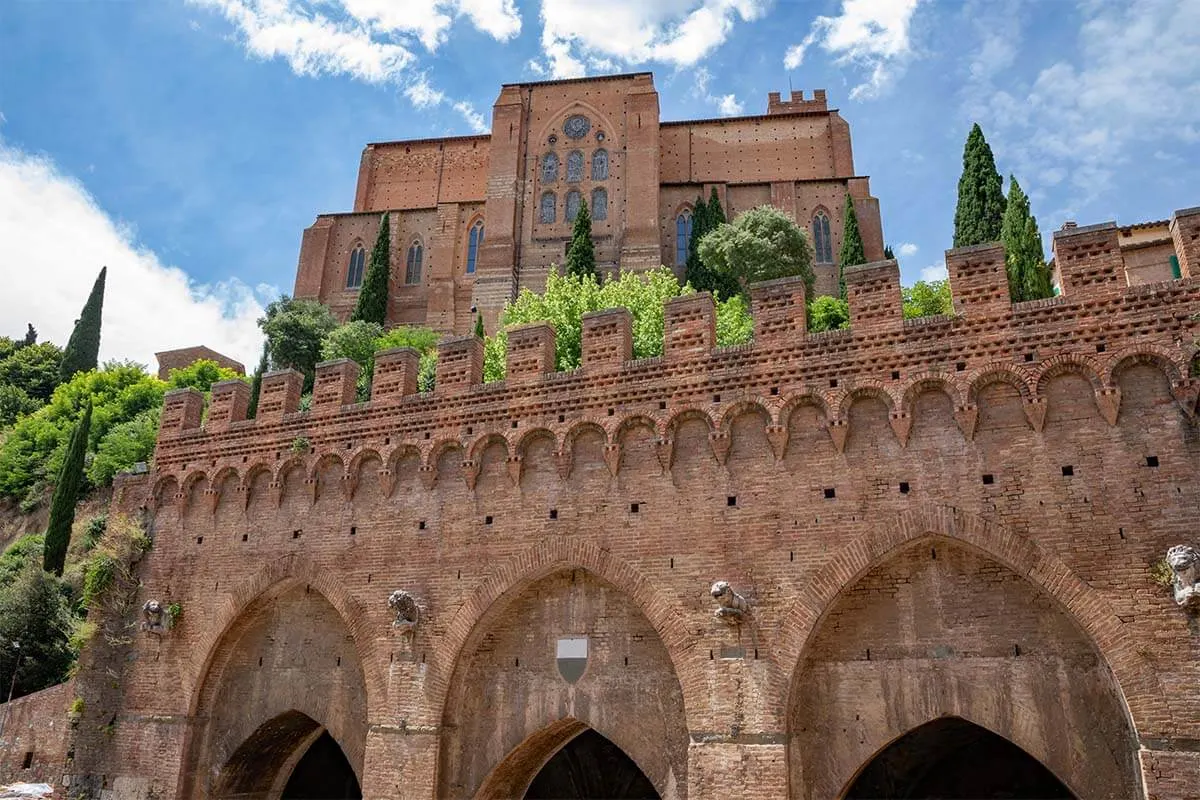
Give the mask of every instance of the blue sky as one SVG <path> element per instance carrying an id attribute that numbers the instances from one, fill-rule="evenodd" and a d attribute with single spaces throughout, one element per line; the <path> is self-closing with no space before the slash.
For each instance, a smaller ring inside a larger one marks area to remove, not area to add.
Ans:
<path id="1" fill-rule="evenodd" d="M 111 267 L 103 356 L 150 361 L 155 350 L 204 342 L 253 364 L 259 341 L 254 321 L 265 301 L 291 288 L 302 230 L 321 212 L 350 209 L 361 146 L 370 141 L 467 133 L 486 125 L 501 82 L 653 69 L 664 119 L 764 112 L 768 91 L 824 89 L 852 126 L 857 171 L 869 175 L 881 204 L 886 239 L 898 250 L 905 281 L 937 276 L 950 239 L 962 144 L 972 120 L 982 123 L 1004 174 L 1013 173 L 1031 195 L 1045 237 L 1065 220 L 1134 222 L 1168 217 L 1174 209 L 1200 204 L 1200 4 L 1192 0 L 1135 0 L 1123 3 L 897 0 L 180 0 L 87 3 L 58 1 L 0 4 L 0 327 L 11 336 L 31 320 L 47 338 L 63 342 L 100 264 Z"/>

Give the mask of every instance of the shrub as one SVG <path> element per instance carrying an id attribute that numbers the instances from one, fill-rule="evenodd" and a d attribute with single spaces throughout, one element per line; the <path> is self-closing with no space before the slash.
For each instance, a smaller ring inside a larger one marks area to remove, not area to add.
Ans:
<path id="1" fill-rule="evenodd" d="M 36 562 L 26 562 L 14 580 L 0 587 L 0 681 L 6 694 L 11 681 L 14 698 L 57 684 L 67 677 L 76 655 L 71 645 L 74 623 L 62 581 L 43 571 Z M 14 648 L 10 642 L 20 642 L 20 648 Z"/>
<path id="2" fill-rule="evenodd" d="M 917 281 L 912 287 L 902 287 L 903 317 L 907 319 L 953 313 L 952 299 L 948 280 L 926 281 Z"/>
<path id="3" fill-rule="evenodd" d="M 848 303 L 844 299 L 828 296 L 820 296 L 811 301 L 808 308 L 808 327 L 810 331 L 815 332 L 844 329 L 849 327 L 849 320 Z"/>
<path id="4" fill-rule="evenodd" d="M 705 267 L 717 275 L 732 278 L 744 288 L 748 283 L 790 276 L 803 276 L 808 296 L 812 296 L 814 273 L 812 267 L 814 257 L 805 232 L 786 214 L 772 206 L 760 206 L 739 214 L 732 223 L 721 224 L 699 242 L 699 256 Z"/>

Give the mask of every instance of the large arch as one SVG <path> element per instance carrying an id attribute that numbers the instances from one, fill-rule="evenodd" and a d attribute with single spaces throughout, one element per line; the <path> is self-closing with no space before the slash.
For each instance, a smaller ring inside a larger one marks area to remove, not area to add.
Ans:
<path id="1" fill-rule="evenodd" d="M 1067 610 L 1053 601 L 1049 590 L 970 543 L 925 533 L 887 550 L 846 581 L 823 609 L 794 674 L 788 703 L 789 759 L 793 796 L 811 799 L 837 796 L 872 757 L 904 733 L 941 716 L 960 716 L 1001 736 L 1050 769 L 1078 796 L 1121 798 L 1140 793 L 1136 735 L 1118 684 L 1095 643 Z"/>
<path id="2" fill-rule="evenodd" d="M 236 591 L 233 598 L 250 596 L 225 625 L 215 626 L 205 641 L 207 659 L 191 694 L 184 766 L 180 780 L 179 796 L 278 797 L 289 775 L 323 732 L 332 738 L 352 768 L 356 782 L 361 785 L 368 726 L 368 686 L 360 654 L 365 650 L 335 603 L 318 586 L 297 576 L 293 556 L 280 560 Z"/>
<path id="3" fill-rule="evenodd" d="M 454 667 L 443 708 L 438 797 L 519 796 L 549 758 L 584 728 L 593 728 L 635 761 L 663 797 L 681 797 L 686 790 L 687 728 L 682 688 L 676 676 L 675 655 L 661 634 L 665 604 L 639 602 L 650 589 L 645 584 L 628 591 L 629 577 L 609 564 L 595 571 L 578 561 L 601 561 L 590 553 L 579 559 L 550 558 L 540 567 L 521 559 L 526 569 L 491 601 L 470 627 L 455 660 L 437 659 Z M 557 660 L 559 644 L 568 639 L 586 639 L 587 659 L 582 675 L 571 677 Z M 459 624 L 461 613 L 449 624 L 451 636 Z M 608 572 L 625 587 L 606 578 Z"/>

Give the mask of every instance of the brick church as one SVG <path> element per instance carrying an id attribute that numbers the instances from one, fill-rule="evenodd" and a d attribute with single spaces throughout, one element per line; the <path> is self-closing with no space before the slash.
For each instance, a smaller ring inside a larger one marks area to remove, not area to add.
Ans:
<path id="1" fill-rule="evenodd" d="M 718 348 L 713 297 L 699 292 L 666 303 L 662 356 L 633 360 L 630 312 L 614 308 L 584 315 L 579 369 L 555 372 L 555 329 L 541 322 L 509 330 L 505 380 L 485 383 L 481 339 L 448 335 L 438 346 L 435 389 L 418 392 L 419 353 L 406 347 L 377 353 L 368 401 L 357 401 L 358 364 L 345 359 L 318 364 L 310 407 L 301 409 L 302 375 L 289 369 L 265 374 L 255 416 L 242 380 L 166 394 L 152 469 L 117 477 L 109 519 L 135 520 L 153 540 L 105 611 L 71 681 L 4 705 L 0 720 L 0 779 L 48 780 L 66 797 L 110 800 L 495 799 L 827 800 L 831 798 L 1187 798 L 1200 796 L 1200 276 L 1200 208 L 1178 210 L 1161 223 L 1070 225 L 1052 235 L 1058 297 L 1012 303 L 1000 243 L 946 251 L 953 313 L 905 320 L 897 262 L 883 259 L 878 208 L 851 162 L 848 128 L 823 98 L 770 98 L 767 116 L 663 124 L 649 74 L 503 87 L 489 136 L 373 145 L 364 152 L 354 213 L 321 217 L 305 234 L 296 291 L 347 312 L 382 209 L 395 212 L 391 319 L 464 331 L 475 305 L 494 317 L 517 286 L 537 286 L 561 256 L 570 216 L 585 197 L 596 212 L 600 258 L 612 269 L 678 265 L 690 201 L 714 186 L 732 213 L 769 201 L 810 229 L 828 288 L 846 192 L 855 199 L 872 262 L 846 269 L 849 329 L 809 334 L 804 280 L 788 278 L 749 285 L 754 342 Z"/>
<path id="2" fill-rule="evenodd" d="M 682 277 L 694 201 L 716 189 L 728 217 L 764 203 L 779 207 L 809 231 L 815 254 L 818 293 L 837 292 L 835 257 L 841 245 L 845 194 L 852 196 L 868 260 L 883 259 L 883 240 L 878 201 L 870 195 L 869 179 L 855 172 L 849 126 L 818 89 L 813 97 L 769 95 L 765 115 L 686 121 L 660 121 L 658 96 L 650 72 L 604 77 L 504 85 L 494 106 L 491 134 L 368 144 L 362 154 L 352 213 L 322 214 L 303 236 L 294 296 L 320 300 L 345 319 L 353 308 L 383 211 L 390 213 L 392 247 L 389 323 L 426 325 L 446 332 L 469 333 L 479 310 L 492 330 L 505 302 L 521 288 L 543 289 L 548 270 L 563 262 L 575 215 L 584 200 L 591 211 L 598 266 L 604 271 L 649 269 L 667 264 Z"/>

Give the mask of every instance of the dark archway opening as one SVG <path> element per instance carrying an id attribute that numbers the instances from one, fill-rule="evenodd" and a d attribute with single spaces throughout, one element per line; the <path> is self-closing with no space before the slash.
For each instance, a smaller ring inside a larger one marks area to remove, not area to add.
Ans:
<path id="1" fill-rule="evenodd" d="M 294 769 L 281 796 L 281 800 L 361 800 L 362 793 L 353 769 L 333 737 L 326 731 L 311 745 Z"/>
<path id="2" fill-rule="evenodd" d="M 872 798 L 939 800 L 1075 800 L 1071 791 L 1042 764 L 1010 741 L 966 720 L 956 717 L 946 717 L 925 724 L 904 735 L 879 752 L 859 775 L 845 796 L 849 800 Z"/>
<path id="3" fill-rule="evenodd" d="M 525 800 L 658 800 L 660 796 L 650 781 L 623 751 L 599 733 L 589 728 L 571 740 L 552 757 L 535 777 L 525 795 Z"/>

